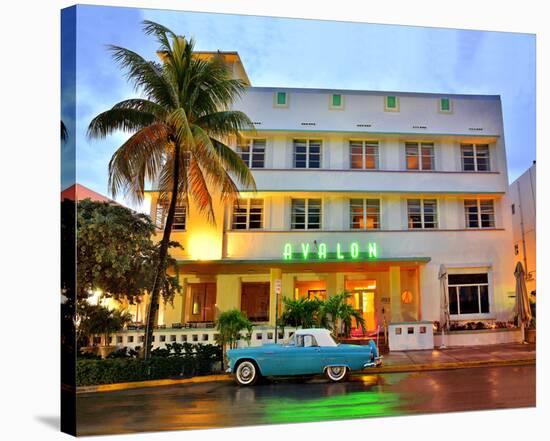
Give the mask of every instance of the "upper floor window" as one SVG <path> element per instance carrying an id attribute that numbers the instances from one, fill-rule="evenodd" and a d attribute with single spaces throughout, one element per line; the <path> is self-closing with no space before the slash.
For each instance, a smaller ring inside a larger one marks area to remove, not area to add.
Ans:
<path id="1" fill-rule="evenodd" d="M 321 162 L 321 152 L 322 140 L 296 139 L 293 141 L 294 155 L 294 168 L 320 168 Z"/>
<path id="2" fill-rule="evenodd" d="M 344 100 L 342 95 L 340 94 L 331 94 L 330 97 L 329 108 L 333 110 L 340 110 L 344 108 Z"/>
<path id="3" fill-rule="evenodd" d="M 477 274 L 449 274 L 448 279 L 449 307 L 449 313 L 452 315 L 480 314 L 489 313 L 489 294 L 488 273 L 479 273 Z"/>
<path id="4" fill-rule="evenodd" d="M 490 159 L 489 146 L 486 144 L 461 144 L 462 162 L 462 171 L 490 171 Z"/>
<path id="5" fill-rule="evenodd" d="M 235 201 L 233 209 L 232 228 L 237 230 L 256 229 L 263 229 L 263 199 L 241 199 Z"/>
<path id="6" fill-rule="evenodd" d="M 387 111 L 398 112 L 399 110 L 399 98 L 396 96 L 391 95 L 393 96 L 385 96 L 384 101 L 384 110 Z"/>
<path id="7" fill-rule="evenodd" d="M 408 170 L 434 170 L 435 166 L 434 147 L 433 143 L 424 143 L 408 142 L 405 144 L 406 154 L 406 164 Z"/>
<path id="8" fill-rule="evenodd" d="M 439 99 L 439 112 L 442 113 L 452 113 L 452 103 L 450 99 L 448 98 L 443 98 Z"/>
<path id="9" fill-rule="evenodd" d="M 375 229 L 380 229 L 380 199 L 350 199 L 350 228 L 354 230 Z"/>
<path id="10" fill-rule="evenodd" d="M 274 106 L 276 107 L 280 107 L 284 108 L 288 107 L 288 105 L 289 97 L 287 92 L 283 92 L 279 91 L 274 93 Z"/>
<path id="11" fill-rule="evenodd" d="M 467 199 L 464 200 L 465 222 L 467 228 L 495 228 L 495 219 L 494 200 Z"/>
<path id="12" fill-rule="evenodd" d="M 175 209 L 174 220 L 172 226 L 172 230 L 180 231 L 184 231 L 186 228 L 186 205 L 178 203 Z M 168 202 L 163 202 L 159 201 L 156 206 L 155 221 L 156 227 L 160 229 L 164 228 L 166 222 L 166 218 L 168 213 Z"/>
<path id="13" fill-rule="evenodd" d="M 433 229 L 438 228 L 438 224 L 437 201 L 434 199 L 409 199 L 407 202 L 408 224 L 408 229 Z"/>
<path id="14" fill-rule="evenodd" d="M 266 139 L 245 139 L 238 143 L 237 146 L 236 152 L 246 164 L 250 168 L 264 168 L 265 164 L 265 157 Z"/>
<path id="15" fill-rule="evenodd" d="M 350 148 L 350 169 L 378 169 L 379 158 L 378 141 L 369 141 L 351 140 L 349 144 Z"/>
<path id="16" fill-rule="evenodd" d="M 321 199 L 292 199 L 291 216 L 291 229 L 321 229 L 322 203 Z"/>

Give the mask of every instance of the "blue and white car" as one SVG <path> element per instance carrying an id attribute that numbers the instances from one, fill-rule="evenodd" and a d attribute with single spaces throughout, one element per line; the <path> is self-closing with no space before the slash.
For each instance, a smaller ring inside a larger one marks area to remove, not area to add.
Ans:
<path id="1" fill-rule="evenodd" d="M 324 374 L 333 382 L 344 381 L 349 372 L 377 366 L 381 364 L 381 357 L 374 341 L 370 340 L 368 345 L 362 346 L 336 343 L 327 329 L 301 329 L 296 331 L 285 345 L 271 344 L 261 346 L 235 349 L 228 350 L 229 366 L 228 372 L 233 373 L 238 384 L 242 386 L 249 386 L 255 384 L 260 377 L 291 376 L 302 376 Z"/>

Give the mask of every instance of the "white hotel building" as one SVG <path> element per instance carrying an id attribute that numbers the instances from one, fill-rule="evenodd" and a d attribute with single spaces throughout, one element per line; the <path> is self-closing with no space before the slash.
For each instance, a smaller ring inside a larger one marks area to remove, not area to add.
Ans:
<path id="1" fill-rule="evenodd" d="M 179 261 L 178 272 L 183 289 L 172 304 L 159 304 L 158 324 L 167 331 L 164 341 L 181 341 L 173 329 L 191 327 L 194 341 L 210 340 L 200 330 L 209 328 L 219 312 L 238 307 L 265 331 L 258 339 L 272 340 L 277 304 L 275 286 L 280 284 L 282 297 L 325 297 L 349 290 L 355 307 L 362 311 L 369 330 L 391 323 L 441 320 L 440 266 L 445 264 L 449 274 L 449 310 L 451 321 L 507 321 L 513 317 L 514 263 L 506 157 L 501 104 L 499 96 L 460 95 L 367 91 L 250 87 L 234 108 L 245 112 L 255 124 L 255 132 L 245 133 L 246 142 L 232 145 L 253 171 L 258 192 L 243 192 L 238 204 L 215 206 L 216 225 L 209 224 L 193 207 L 180 207 L 172 238 L 184 247 L 171 253 Z M 235 75 L 249 81 L 236 52 L 224 54 Z M 163 213 L 154 190 L 149 193 L 152 219 L 161 227 Z M 144 306 L 130 308 L 138 322 L 144 320 Z"/>

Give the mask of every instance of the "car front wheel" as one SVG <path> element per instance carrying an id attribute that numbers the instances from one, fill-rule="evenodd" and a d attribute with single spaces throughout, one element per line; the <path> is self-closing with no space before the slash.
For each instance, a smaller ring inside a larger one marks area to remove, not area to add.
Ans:
<path id="1" fill-rule="evenodd" d="M 343 366 L 330 366 L 326 368 L 326 374 L 329 379 L 334 382 L 338 382 L 342 381 L 346 378 L 347 374 L 347 367 Z"/>
<path id="2" fill-rule="evenodd" d="M 235 377 L 238 384 L 242 386 L 250 386 L 256 383 L 259 377 L 259 373 L 257 368 L 255 364 L 251 361 L 246 360 L 240 363 L 237 368 L 235 372 Z"/>

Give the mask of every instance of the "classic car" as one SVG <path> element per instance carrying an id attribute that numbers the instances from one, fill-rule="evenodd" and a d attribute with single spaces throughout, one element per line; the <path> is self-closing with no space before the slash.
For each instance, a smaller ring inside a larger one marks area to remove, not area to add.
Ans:
<path id="1" fill-rule="evenodd" d="M 242 386 L 249 386 L 255 384 L 260 377 L 289 376 L 303 376 L 325 374 L 332 382 L 339 382 L 345 380 L 349 372 L 379 365 L 381 361 L 376 344 L 371 339 L 368 345 L 337 344 L 327 329 L 299 329 L 291 336 L 287 344 L 267 344 L 262 346 L 233 349 L 227 351 L 229 362 L 228 372 L 233 373 L 238 384 Z"/>

